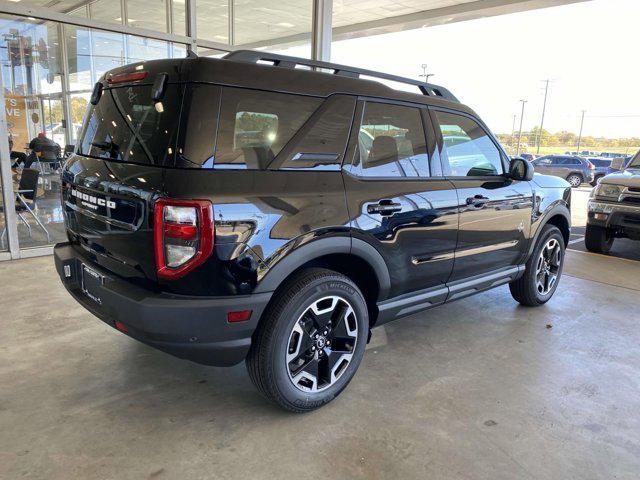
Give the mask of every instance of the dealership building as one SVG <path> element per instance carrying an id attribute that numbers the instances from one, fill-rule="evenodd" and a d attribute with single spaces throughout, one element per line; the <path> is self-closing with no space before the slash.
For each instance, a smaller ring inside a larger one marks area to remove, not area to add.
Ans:
<path id="1" fill-rule="evenodd" d="M 425 0 L 240 0 L 2 0 L 0 4 L 0 63 L 3 101 L 6 107 L 0 119 L 0 138 L 12 138 L 12 152 L 27 153 L 30 140 L 42 133 L 60 145 L 62 151 L 72 149 L 77 137 L 94 83 L 106 71 L 125 64 L 160 58 L 181 58 L 192 52 L 202 57 L 218 57 L 235 50 L 251 49 L 295 55 L 322 60 L 331 60 L 331 41 L 404 30 L 570 3 L 576 0 Z M 34 210 L 16 212 L 2 208 L 0 215 L 0 261 L 49 254 L 53 244 L 65 239 L 60 201 L 60 180 L 55 170 L 49 165 L 39 163 L 40 175 Z M 9 141 L 2 144 L 2 204 L 13 203 L 19 183 L 9 160 Z"/>

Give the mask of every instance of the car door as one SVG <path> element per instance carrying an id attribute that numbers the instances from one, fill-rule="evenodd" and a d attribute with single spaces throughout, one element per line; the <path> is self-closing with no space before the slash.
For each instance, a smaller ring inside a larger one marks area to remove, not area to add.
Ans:
<path id="1" fill-rule="evenodd" d="M 435 147 L 434 133 L 426 110 L 415 105 L 362 99 L 358 103 L 347 156 L 353 161 L 345 166 L 343 174 L 354 241 L 362 240 L 373 246 L 382 256 L 389 270 L 391 282 L 389 298 L 430 289 L 436 291 L 435 297 L 430 297 L 430 302 L 437 303 L 446 299 L 446 283 L 452 271 L 458 224 L 457 211 L 457 197 L 452 183 L 442 177 L 441 165 Z"/>
<path id="2" fill-rule="evenodd" d="M 432 116 L 436 130 L 440 135 L 439 144 L 442 149 L 442 162 L 445 175 L 455 186 L 458 198 L 459 228 L 454 267 L 450 282 L 454 282 L 474 276 L 510 268 L 521 264 L 527 250 L 532 210 L 532 189 L 529 183 L 511 180 L 506 174 L 507 157 L 483 125 L 470 115 L 446 110 L 432 109 Z"/>
<path id="3" fill-rule="evenodd" d="M 549 175 L 551 170 L 550 170 L 552 165 L 552 161 L 551 157 L 541 157 L 533 162 L 535 172 L 546 175 Z"/>

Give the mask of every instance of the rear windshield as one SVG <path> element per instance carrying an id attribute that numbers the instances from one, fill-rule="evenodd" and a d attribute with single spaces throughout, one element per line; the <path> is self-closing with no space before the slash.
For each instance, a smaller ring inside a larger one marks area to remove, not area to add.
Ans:
<path id="1" fill-rule="evenodd" d="M 194 167 L 199 168 L 212 161 L 217 125 L 217 115 L 219 99 L 219 87 L 200 84 L 169 84 L 161 101 L 153 102 L 151 94 L 152 85 L 139 85 L 105 89 L 97 105 L 91 107 L 78 146 L 78 153 L 85 155 L 117 161 L 149 165 Z"/>
<path id="2" fill-rule="evenodd" d="M 266 169 L 322 103 L 323 99 L 305 96 L 196 83 L 168 84 L 162 102 L 153 102 L 151 85 L 137 85 L 105 89 L 97 105 L 91 107 L 78 144 L 78 153 L 89 156 L 123 162 L 161 166 L 199 168 Z M 340 119 L 325 117 L 338 127 L 326 129 L 322 132 L 312 129 L 299 141 L 305 153 L 330 153 L 328 161 L 322 164 L 323 168 L 335 167 L 340 164 L 354 106 L 346 102 L 350 106 Z M 303 161 L 286 167 L 309 167 Z"/>
<path id="3" fill-rule="evenodd" d="M 173 158 L 173 151 L 182 98 L 182 86 L 169 85 L 162 101 L 154 104 L 151 98 L 151 85 L 146 85 L 106 89 L 103 93 L 97 105 L 92 108 L 78 149 L 79 153 L 91 156 L 126 162 L 160 165 L 166 165 L 168 158 Z"/>

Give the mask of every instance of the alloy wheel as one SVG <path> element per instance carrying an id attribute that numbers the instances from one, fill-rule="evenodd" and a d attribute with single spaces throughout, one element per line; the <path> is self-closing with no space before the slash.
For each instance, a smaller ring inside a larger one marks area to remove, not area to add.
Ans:
<path id="1" fill-rule="evenodd" d="M 338 296 L 327 296 L 315 301 L 309 305 L 295 323 L 289 336 L 286 355 L 286 366 L 289 377 L 296 388 L 306 392 L 318 392 L 330 387 L 342 376 L 351 362 L 358 338 L 358 329 L 355 311 L 346 299 Z"/>
<path id="2" fill-rule="evenodd" d="M 551 238 L 546 243 L 539 255 L 536 267 L 536 287 L 539 294 L 546 295 L 552 290 L 558 279 L 562 260 L 562 250 L 559 241 L 555 238 Z"/>
<path id="3" fill-rule="evenodd" d="M 575 175 L 572 175 L 567 179 L 571 186 L 574 187 L 578 187 L 582 184 L 581 178 Z"/>

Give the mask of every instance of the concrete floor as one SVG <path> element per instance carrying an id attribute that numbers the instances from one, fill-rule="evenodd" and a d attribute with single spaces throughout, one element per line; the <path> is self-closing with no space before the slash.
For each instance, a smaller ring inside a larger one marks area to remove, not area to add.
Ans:
<path id="1" fill-rule="evenodd" d="M 77 479 L 325 478 L 542 479 L 636 479 L 640 477 L 640 338 L 638 325 L 640 262 L 569 251 L 565 275 L 554 300 L 538 310 L 518 307 L 505 287 L 401 320 L 376 331 L 356 378 L 336 401 L 316 412 L 302 416 L 285 413 L 266 403 L 253 388 L 242 365 L 229 369 L 204 367 L 168 356 L 136 342 L 103 324 L 76 304 L 59 284 L 50 257 L 0 263 L 0 478 Z"/>

